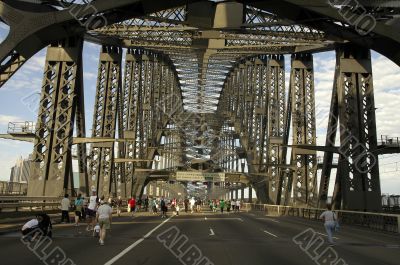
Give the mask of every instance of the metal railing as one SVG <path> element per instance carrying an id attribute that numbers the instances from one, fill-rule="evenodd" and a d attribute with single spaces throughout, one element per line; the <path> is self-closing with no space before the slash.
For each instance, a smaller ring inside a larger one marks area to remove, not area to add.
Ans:
<path id="1" fill-rule="evenodd" d="M 338 215 L 339 223 L 366 227 L 375 230 L 396 233 L 400 233 L 400 215 L 394 214 L 383 214 L 379 213 L 363 212 L 339 210 L 334 210 Z M 304 208 L 288 206 L 270 205 L 265 204 L 243 203 L 244 210 L 249 211 L 261 211 L 268 215 L 275 216 L 291 216 L 303 218 L 318 221 L 323 221 L 318 218 L 325 209 L 309 208 Z"/>
<path id="2" fill-rule="evenodd" d="M 16 196 L 0 196 L 0 212 L 6 210 L 16 210 L 14 211 L 28 210 L 32 211 L 35 210 L 39 210 L 54 209 L 59 207 L 61 199 L 60 197 L 38 197 Z"/>
<path id="3" fill-rule="evenodd" d="M 8 124 L 8 128 L 7 133 L 10 134 L 22 134 L 20 133 L 27 134 L 33 134 L 35 131 L 35 126 L 34 122 L 26 121 L 24 122 L 9 122 Z"/>
<path id="4" fill-rule="evenodd" d="M 12 182 L 4 181 L 0 181 L 0 195 L 25 195 L 27 192 L 28 184 L 26 183 Z"/>
<path id="5" fill-rule="evenodd" d="M 384 145 L 395 146 L 400 147 L 400 138 L 398 137 L 391 137 L 387 135 L 381 135 L 381 137 L 378 141 L 378 145 Z"/>

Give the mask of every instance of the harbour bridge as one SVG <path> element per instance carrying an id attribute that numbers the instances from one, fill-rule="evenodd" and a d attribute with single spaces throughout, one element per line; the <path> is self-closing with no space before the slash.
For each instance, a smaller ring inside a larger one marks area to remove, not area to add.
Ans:
<path id="1" fill-rule="evenodd" d="M 397 25 L 399 3 L 395 1 L 299 1 L 183 1 L 179 0 L 159 1 L 124 0 L 114 1 L 35 0 L 13 1 L 0 1 L 0 17 L 9 27 L 9 33 L 0 46 L 0 86 L 4 85 L 21 66 L 42 48 L 47 47 L 40 102 L 36 126 L 29 132 L 16 127 L 8 133 L 10 138 L 27 138 L 34 142 L 28 196 L 59 196 L 73 187 L 71 146 L 76 145 L 79 165 L 80 192 L 88 194 L 91 188 L 97 188 L 100 195 L 140 195 L 151 176 L 189 170 L 208 172 L 244 172 L 240 164 L 246 162 L 248 184 L 253 187 L 260 202 L 287 205 L 291 195 L 293 204 L 299 206 L 325 206 L 331 177 L 336 177 L 333 200 L 336 208 L 354 210 L 380 210 L 381 196 L 378 162 L 379 155 L 399 150 L 377 142 L 373 79 L 370 50 L 374 50 L 400 64 L 399 31 Z M 313 54 L 324 51 L 336 51 L 336 66 L 325 146 L 316 146 L 315 101 Z M 95 106 L 84 106 L 82 51 L 84 41 L 102 45 L 99 59 Z M 92 135 L 86 135 L 85 110 L 94 107 Z M 317 151 L 324 151 L 320 186 L 317 186 Z M 285 69 L 284 57 L 291 54 L 290 69 Z M 332 163 L 334 154 L 340 154 L 337 165 Z M 290 72 L 289 84 L 285 83 L 285 72 Z M 194 159 L 204 159 L 204 163 L 190 163 Z M 333 166 L 338 168 L 336 176 L 331 176 Z M 340 146 L 335 146 L 336 138 L 340 139 Z M 161 165 L 156 158 L 165 158 Z"/>
<path id="2" fill-rule="evenodd" d="M 7 264 L 56 264 L 99 263 L 140 264 L 264 264 L 267 260 L 274 264 L 398 264 L 399 250 L 400 215 L 382 213 L 379 155 L 400 153 L 399 138 L 382 138 L 378 142 L 371 51 L 376 51 L 400 66 L 400 1 L 382 0 L 125 0 L 0 0 L 0 22 L 8 28 L 8 34 L 0 45 L 0 89 L 31 57 L 46 48 L 46 55 L 36 122 L 10 122 L 8 131 L 0 137 L 34 143 L 30 160 L 27 196 L 0 196 L 0 261 Z M 185 195 L 191 182 L 206 184 L 214 199 L 239 200 L 238 190 L 249 188 L 249 200 L 226 214 L 222 203 L 220 215 L 212 206 L 182 211 L 157 222 L 155 212 L 124 213 L 114 217 L 113 228 L 106 240 L 107 251 L 100 251 L 93 242 L 92 231 L 76 226 L 54 224 L 54 239 L 35 243 L 16 240 L 20 235 L 20 220 L 37 208 L 48 211 L 54 220 L 58 219 L 60 199 L 66 194 L 89 196 L 94 189 L 103 197 L 141 198 L 143 194 L 170 197 Z M 325 145 L 318 145 L 316 140 L 318 107 L 315 102 L 314 55 L 326 51 L 335 52 L 336 59 Z M 84 86 L 84 45 L 88 43 L 100 45 L 94 106 L 85 105 L 85 95 L 89 88 Z M 324 248 L 326 234 L 318 221 L 323 210 L 331 201 L 344 228 L 334 238 L 337 244 Z M 79 176 L 77 192 L 73 169 L 77 164 Z M 87 122 L 85 115 L 93 110 L 93 119 Z M 92 124 L 91 133 L 87 133 L 86 123 Z M 328 200 L 328 190 L 333 190 L 332 201 Z M 168 229 L 156 235 L 164 224 Z M 5 215 L 19 218 L 2 220 Z M 251 200 L 255 190 L 257 203 Z M 3 232 L 11 227 L 15 230 Z"/>

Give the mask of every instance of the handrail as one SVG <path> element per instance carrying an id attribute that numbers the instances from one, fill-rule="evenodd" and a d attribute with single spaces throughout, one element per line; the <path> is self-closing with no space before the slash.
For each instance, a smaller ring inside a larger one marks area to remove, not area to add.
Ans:
<path id="1" fill-rule="evenodd" d="M 396 233 L 400 233 L 400 215 L 396 214 L 392 214 L 368 212 L 363 212 L 344 210 L 334 210 L 338 215 L 338 217 L 342 223 L 366 227 L 382 231 Z M 243 205 L 247 211 L 251 210 L 262 211 L 275 216 L 294 216 L 309 219 L 318 220 L 321 213 L 327 209 L 311 208 L 306 208 L 289 206 L 271 205 L 266 204 L 244 203 Z"/>

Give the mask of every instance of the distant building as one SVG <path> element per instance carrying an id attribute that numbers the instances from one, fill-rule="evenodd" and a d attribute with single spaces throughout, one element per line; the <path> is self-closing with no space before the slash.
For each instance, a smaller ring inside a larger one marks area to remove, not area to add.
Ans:
<path id="1" fill-rule="evenodd" d="M 16 162 L 15 166 L 11 167 L 10 182 L 27 183 L 28 183 L 28 181 L 30 173 L 30 163 L 31 163 L 29 159 L 23 159 L 21 156 Z"/>

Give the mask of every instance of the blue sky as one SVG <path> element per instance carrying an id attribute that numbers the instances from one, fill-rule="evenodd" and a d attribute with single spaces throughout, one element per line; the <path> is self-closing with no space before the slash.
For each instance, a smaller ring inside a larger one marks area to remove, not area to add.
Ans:
<path id="1" fill-rule="evenodd" d="M 28 61 L 0 90 L 0 133 L 6 133 L 8 122 L 13 121 L 36 121 L 37 110 L 42 79 L 43 68 L 47 49 L 43 49 Z M 378 135 L 400 136 L 400 113 L 397 109 L 400 102 L 400 68 L 389 60 L 377 53 L 373 53 L 373 61 L 375 96 Z M 317 117 L 317 141 L 319 145 L 324 145 L 334 71 L 335 61 L 335 56 L 333 52 L 318 53 L 314 56 Z M 101 46 L 85 43 L 83 61 L 87 135 L 91 135 L 91 124 L 96 86 L 98 57 Z M 14 164 L 19 156 L 27 157 L 32 151 L 33 144 L 7 140 L 0 140 L 0 180 L 9 180 L 10 169 Z M 400 155 L 386 155 L 380 157 L 380 166 L 382 193 L 400 194 L 400 180 L 396 162 L 400 160 Z M 0 26 L 0 40 L 5 38 L 7 30 Z M 290 57 L 286 55 L 286 70 L 288 79 Z M 400 163 L 398 169 L 400 170 Z"/>

